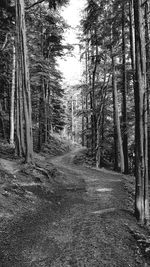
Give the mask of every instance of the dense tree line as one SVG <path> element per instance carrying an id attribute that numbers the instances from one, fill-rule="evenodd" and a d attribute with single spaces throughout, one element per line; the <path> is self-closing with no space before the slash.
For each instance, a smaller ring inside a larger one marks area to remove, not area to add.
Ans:
<path id="1" fill-rule="evenodd" d="M 139 1 L 126 0 L 122 1 L 118 0 L 114 1 L 105 0 L 105 1 L 88 0 L 87 5 L 84 11 L 84 16 L 82 22 L 82 28 L 83 34 L 81 39 L 82 47 L 82 60 L 84 63 L 84 82 L 82 86 L 83 104 L 82 114 L 83 118 L 83 127 L 82 143 L 91 149 L 97 166 L 101 167 L 105 161 L 111 162 L 115 170 L 120 169 L 122 173 L 127 173 L 131 172 L 135 173 L 136 179 L 136 191 L 135 212 L 138 219 L 142 222 L 148 222 L 149 218 L 148 183 L 148 161 L 150 164 L 150 143 L 149 98 L 150 94 L 149 79 L 149 60 L 150 44 L 149 40 L 150 32 L 149 7 L 149 1 Z"/>
<path id="2" fill-rule="evenodd" d="M 33 144 L 36 149 L 40 150 L 43 144 L 47 142 L 49 137 L 49 133 L 54 129 L 58 131 L 62 129 L 64 124 L 64 109 L 62 101 L 63 91 L 61 84 L 62 76 L 57 66 L 57 57 L 63 56 L 64 50 L 69 49 L 69 46 L 62 44 L 63 36 L 63 32 L 67 26 L 56 7 L 65 3 L 68 1 L 25 1 L 21 0 L 13 1 L 9 0 L 0 2 L 0 55 L 1 59 L 0 64 L 0 82 L 1 86 L 0 97 L 0 112 L 1 134 L 4 139 L 9 140 L 10 144 L 16 148 L 16 152 L 19 156 L 23 156 L 26 162 L 32 162 L 33 158 Z"/>

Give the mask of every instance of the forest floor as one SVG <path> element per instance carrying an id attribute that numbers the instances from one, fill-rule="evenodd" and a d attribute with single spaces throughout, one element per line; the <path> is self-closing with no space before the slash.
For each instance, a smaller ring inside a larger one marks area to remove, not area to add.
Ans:
<path id="1" fill-rule="evenodd" d="M 148 231 L 137 224 L 132 211 L 132 202 L 128 198 L 132 198 L 128 178 L 120 174 L 105 170 L 99 170 L 74 163 L 74 158 L 82 150 L 77 148 L 72 151 L 60 156 L 50 157 L 47 153 L 41 155 L 35 154 L 35 167 L 26 166 L 18 159 L 15 160 L 1 157 L 0 162 L 1 169 L 0 174 L 0 242 L 0 267 L 110 267 L 146 267 L 150 266 L 149 257 L 149 252 L 143 249 L 143 244 L 137 243 L 137 235 L 141 241 L 143 237 L 148 238 Z M 142 254 L 144 250 L 145 257 Z"/>

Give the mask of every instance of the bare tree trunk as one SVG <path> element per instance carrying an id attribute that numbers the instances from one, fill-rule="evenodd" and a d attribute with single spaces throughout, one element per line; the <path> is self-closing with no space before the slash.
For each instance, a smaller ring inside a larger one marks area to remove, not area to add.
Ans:
<path id="1" fill-rule="evenodd" d="M 146 69 L 147 77 L 146 75 L 147 81 L 147 105 L 148 123 L 148 163 L 149 169 L 148 167 L 149 181 L 150 179 L 150 99 L 149 101 L 150 97 L 150 36 L 149 38 L 150 30 L 150 20 L 148 15 L 150 11 L 150 3 L 146 2 L 145 5 L 145 32 L 146 50 Z"/>
<path id="2" fill-rule="evenodd" d="M 101 147 L 102 131 L 102 120 L 103 114 L 104 102 L 101 102 L 100 107 L 99 115 L 97 119 L 97 140 L 96 155 L 96 167 L 99 168 L 101 167 Z M 102 101 L 104 101 L 103 99 Z"/>
<path id="3" fill-rule="evenodd" d="M 21 71 L 23 99 L 24 116 L 25 122 L 25 141 L 26 139 L 25 146 L 26 144 L 25 160 L 27 163 L 32 162 L 33 156 L 33 148 L 32 131 L 31 104 L 31 103 L 30 82 L 28 64 L 28 56 L 26 40 L 26 28 L 25 23 L 24 4 L 24 0 L 16 0 L 16 32 L 18 37 L 17 48 L 20 52 L 20 55 L 17 56 L 20 57 L 21 67 Z"/>
<path id="4" fill-rule="evenodd" d="M 1 100 L 0 101 L 0 124 L 2 132 L 2 138 L 6 139 L 5 127 L 4 123 L 3 114 L 3 110 Z"/>
<path id="5" fill-rule="evenodd" d="M 146 62 L 145 39 L 145 31 L 144 14 L 144 10 L 142 6 L 143 2 L 140 0 L 134 0 L 134 4 L 135 36 L 136 60 L 136 76 L 135 83 L 136 81 L 135 100 L 135 125 L 136 157 L 136 183 L 135 206 L 135 213 L 138 220 L 143 224 L 148 223 L 149 219 L 149 210 L 148 187 L 148 153 L 147 130 L 147 102 L 146 79 Z"/>
<path id="6" fill-rule="evenodd" d="M 86 88 L 87 92 L 86 90 L 85 101 L 85 105 L 87 114 L 86 115 L 86 145 L 88 149 L 89 145 L 89 139 L 88 135 L 89 127 L 89 120 L 88 109 L 89 111 L 88 98 L 89 94 L 88 93 L 89 86 L 88 75 L 89 77 L 88 72 L 88 68 L 89 52 L 89 47 L 87 41 L 86 42 L 86 53 L 85 58 L 86 74 Z"/>
<path id="7" fill-rule="evenodd" d="M 82 146 L 86 145 L 85 144 L 85 125 L 84 118 L 85 120 L 84 107 L 84 93 L 83 88 L 81 93 L 82 101 Z"/>
<path id="8" fill-rule="evenodd" d="M 24 115 L 23 98 L 23 92 L 22 83 L 22 79 L 21 74 L 22 76 L 21 70 L 21 66 L 19 66 L 18 81 L 18 89 L 19 105 L 19 119 L 20 135 L 20 139 L 21 151 L 21 155 L 24 156 L 25 156 L 26 151 L 25 147 L 25 143 L 24 126 Z"/>
<path id="9" fill-rule="evenodd" d="M 47 143 L 48 139 L 48 86 L 49 85 L 45 84 L 45 103 L 44 108 L 45 110 L 44 114 L 45 112 L 45 128 L 44 126 L 45 130 L 45 143 Z"/>
<path id="10" fill-rule="evenodd" d="M 38 150 L 40 151 L 42 147 L 43 141 L 43 127 L 44 129 L 43 125 L 44 121 L 43 120 L 43 115 L 44 111 L 43 108 L 44 110 L 43 106 L 44 108 L 43 97 L 43 85 L 40 86 L 39 99 L 39 122 L 38 137 Z M 42 80 L 41 83 L 42 85 Z"/>
<path id="11" fill-rule="evenodd" d="M 93 65 L 94 63 L 92 75 L 91 90 L 91 102 L 92 106 L 91 104 L 92 110 L 92 123 L 93 139 L 93 151 L 95 156 L 96 145 L 97 141 L 97 122 L 96 111 L 96 107 L 95 90 L 95 82 L 97 67 L 98 63 L 97 59 L 98 55 L 98 47 L 96 44 L 96 51 L 94 54 L 94 50 L 93 46 L 92 49 Z M 95 61 L 94 59 L 95 57 Z"/>
<path id="12" fill-rule="evenodd" d="M 115 66 L 115 59 L 112 53 L 112 77 L 113 93 L 114 109 L 114 123 L 115 133 L 118 134 L 114 136 L 115 142 L 116 142 L 118 143 L 118 147 L 120 156 L 120 165 L 121 171 L 123 174 L 124 170 L 124 158 L 122 142 L 121 134 L 120 123 L 118 108 L 118 97 L 116 81 Z M 117 141 L 116 139 L 117 137 Z"/>
<path id="13" fill-rule="evenodd" d="M 126 67 L 126 50 L 125 33 L 125 4 L 123 1 L 122 8 L 122 58 L 123 64 L 122 66 L 123 70 L 122 72 L 123 76 L 123 80 L 122 97 L 122 119 L 123 127 L 122 125 L 123 133 L 123 144 L 124 162 L 124 173 L 127 174 L 128 174 L 128 137 L 127 120 L 127 107 L 126 103 L 127 87 Z"/>
<path id="14" fill-rule="evenodd" d="M 15 49 L 15 45 L 13 42 L 13 61 L 12 76 L 12 80 L 11 95 L 11 99 L 10 103 L 11 101 L 10 106 L 11 104 L 10 111 L 10 143 L 13 147 L 14 145 L 14 114 L 15 116 L 14 111 L 15 111 L 14 108 L 15 92 L 15 78 L 16 74 L 15 76 L 16 72 L 16 56 Z M 14 43 L 14 40 L 13 41 Z"/>
<path id="15" fill-rule="evenodd" d="M 16 79 L 17 77 L 16 82 L 16 140 L 15 145 L 16 145 L 15 149 L 16 147 L 16 153 L 19 155 L 17 156 L 22 156 L 21 140 L 20 125 L 20 105 L 19 100 L 20 102 L 19 91 L 19 85 L 20 87 L 19 80 L 20 79 L 19 72 L 19 61 L 20 60 L 16 61 Z M 18 55 L 17 53 L 20 51 L 17 52 L 16 50 L 16 59 Z M 23 120 L 22 118 L 21 116 L 21 120 Z"/>
<path id="16" fill-rule="evenodd" d="M 104 76 L 104 84 L 101 89 L 101 94 L 100 105 L 99 114 L 97 120 L 97 139 L 96 156 L 96 165 L 99 169 L 101 166 L 102 148 L 102 144 L 104 132 L 104 110 L 106 97 L 107 89 L 109 81 L 109 79 L 108 78 L 107 85 L 105 84 L 106 80 Z"/>
<path id="17" fill-rule="evenodd" d="M 131 61 L 133 73 L 133 80 L 134 80 L 135 64 L 135 38 L 134 23 L 134 13 L 133 4 L 133 0 L 130 0 L 129 4 L 129 8 L 130 24 L 130 47 Z"/>
<path id="18" fill-rule="evenodd" d="M 72 120 L 71 125 L 71 138 L 73 142 L 75 141 L 74 130 L 74 106 L 73 97 L 71 100 L 71 122 Z"/>

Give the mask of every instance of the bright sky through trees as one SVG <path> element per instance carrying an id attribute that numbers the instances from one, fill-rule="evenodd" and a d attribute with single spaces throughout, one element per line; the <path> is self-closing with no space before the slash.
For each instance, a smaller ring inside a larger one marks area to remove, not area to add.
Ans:
<path id="1" fill-rule="evenodd" d="M 76 44 L 74 47 L 73 56 L 69 56 L 69 55 L 65 57 L 65 60 L 59 60 L 60 68 L 62 72 L 65 79 L 65 82 L 72 85 L 78 83 L 81 77 L 81 68 L 79 52 L 79 48 L 78 43 L 79 45 L 79 41 L 77 38 L 78 29 L 76 28 L 79 24 L 81 17 L 81 11 L 83 8 L 85 4 L 85 0 L 70 0 L 70 3 L 67 7 L 63 8 L 62 14 L 67 23 L 72 27 L 66 31 L 65 36 L 66 41 L 71 44 Z"/>

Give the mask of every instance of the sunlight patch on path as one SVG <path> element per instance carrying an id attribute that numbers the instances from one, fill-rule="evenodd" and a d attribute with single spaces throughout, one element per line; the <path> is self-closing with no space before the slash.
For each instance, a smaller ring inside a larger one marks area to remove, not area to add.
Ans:
<path id="1" fill-rule="evenodd" d="M 111 174 L 115 176 L 119 176 L 123 177 L 123 174 L 116 172 L 115 171 L 106 169 L 102 167 L 102 168 L 93 167 L 89 167 L 90 169 L 98 171 L 102 173 Z"/>
<path id="2" fill-rule="evenodd" d="M 110 192 L 114 189 L 110 188 L 99 188 L 94 191 L 101 192 Z"/>
<path id="3" fill-rule="evenodd" d="M 8 218 L 13 217 L 13 214 L 11 213 L 5 212 L 1 212 L 0 214 L 0 218 Z"/>
<path id="4" fill-rule="evenodd" d="M 19 162 L 3 159 L 1 157 L 0 162 L 0 168 L 5 171 L 6 171 L 11 174 L 13 175 L 18 172 L 20 167 L 19 166 Z"/>
<path id="5" fill-rule="evenodd" d="M 109 209 L 98 210 L 90 213 L 95 214 L 102 214 L 112 212 L 116 210 L 116 208 L 107 208 Z"/>

